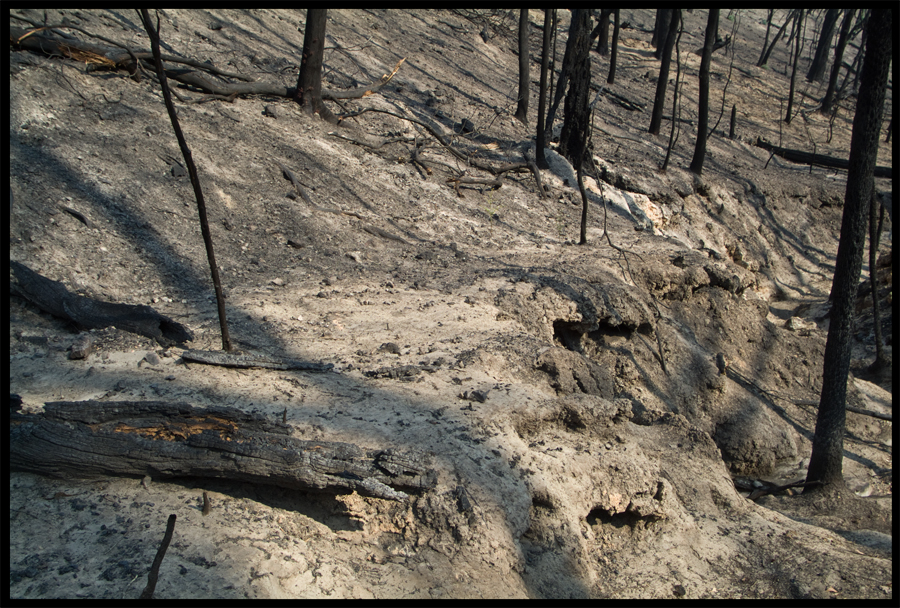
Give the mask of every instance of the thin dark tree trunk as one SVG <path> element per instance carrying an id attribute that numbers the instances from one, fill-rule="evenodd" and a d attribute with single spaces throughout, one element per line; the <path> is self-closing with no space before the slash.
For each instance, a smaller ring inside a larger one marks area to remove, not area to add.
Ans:
<path id="1" fill-rule="evenodd" d="M 653 31 L 653 34 L 651 38 L 651 45 L 655 48 L 658 46 L 659 32 L 661 16 L 665 9 L 657 9 L 655 15 L 655 19 Z"/>
<path id="2" fill-rule="evenodd" d="M 867 41 L 867 37 L 869 29 L 868 27 L 868 21 L 871 17 L 872 12 L 870 8 L 867 12 L 866 21 L 866 26 L 864 26 L 861 37 L 860 46 L 857 56 L 857 67 L 854 73 L 854 78 L 852 86 L 852 91 L 858 91 L 860 75 L 862 71 L 860 67 L 864 58 L 864 49 L 868 47 L 866 45 Z"/>
<path id="3" fill-rule="evenodd" d="M 559 150 L 576 168 L 582 163 L 589 129 L 590 64 L 590 12 L 585 9 L 573 9 L 566 54 L 569 69 L 564 65 L 563 71 L 568 71 L 569 83 L 564 110 L 564 120 L 559 143 Z"/>
<path id="4" fill-rule="evenodd" d="M 232 350 L 226 315 L 224 297 L 214 251 L 213 243 L 209 226 L 205 202 L 197 170 L 179 123 L 168 85 L 168 81 L 161 60 L 158 28 L 160 20 L 157 20 L 157 29 L 153 26 L 147 9 L 141 9 L 140 14 L 145 28 L 151 40 L 151 48 L 153 53 L 166 107 L 170 117 L 174 131 L 187 166 L 197 203 L 202 237 L 205 245 L 217 302 L 217 306 L 222 338 L 222 348 L 226 351 Z"/>
<path id="5" fill-rule="evenodd" d="M 878 299 L 878 282 L 876 266 L 880 235 L 885 211 L 883 205 L 877 202 L 877 198 L 874 195 L 870 204 L 869 227 L 869 270 L 873 303 L 874 334 L 876 346 L 876 358 L 872 366 L 872 370 L 881 370 L 886 364 L 881 324 L 880 305 Z M 880 207 L 880 220 L 876 219 L 877 213 L 876 207 Z"/>
<path id="6" fill-rule="evenodd" d="M 518 102 L 515 118 L 527 125 L 527 115 L 529 96 L 529 62 L 528 21 L 528 9 L 520 9 L 520 15 L 518 37 L 519 67 L 519 79 Z"/>
<path id="7" fill-rule="evenodd" d="M 552 96 L 553 100 L 550 106 L 547 119 L 545 126 L 545 130 L 548 134 L 552 133 L 553 124 L 555 120 L 556 113 L 563 98 L 565 97 L 567 85 L 569 81 L 572 62 L 571 54 L 572 52 L 572 23 L 574 23 L 574 16 L 573 20 L 570 24 L 569 38 L 565 50 L 562 64 L 559 75 L 557 79 L 556 86 Z M 554 48 L 554 57 L 555 55 L 555 46 Z"/>
<path id="8" fill-rule="evenodd" d="M 583 192 L 583 184 L 580 179 L 585 158 L 590 129 L 590 118 L 589 103 L 591 70 L 590 47 L 590 11 L 586 9 L 573 9 L 563 69 L 569 76 L 569 83 L 564 110 L 564 120 L 560 138 L 559 152 L 572 163 L 579 176 L 579 187 Z M 582 213 L 579 244 L 586 244 L 587 207 L 588 201 L 586 195 L 582 194 Z"/>
<path id="9" fill-rule="evenodd" d="M 607 81 L 608 84 L 614 84 L 618 51 L 618 42 L 620 30 L 620 9 L 614 9 L 614 26 L 612 42 L 612 49 L 609 74 Z"/>
<path id="10" fill-rule="evenodd" d="M 546 145 L 545 116 L 547 96 L 548 74 L 550 49 L 551 27 L 552 17 L 551 15 L 552 9 L 545 9 L 543 30 L 542 51 L 542 57 L 540 82 L 537 134 L 536 149 L 536 164 L 542 169 L 548 169 L 549 166 L 546 160 L 544 152 Z"/>
<path id="11" fill-rule="evenodd" d="M 835 55 L 827 89 L 822 104 L 821 111 L 826 114 L 830 112 L 835 99 L 835 94 L 838 76 L 841 68 L 843 55 L 848 41 L 848 36 L 855 9 L 847 9 L 841 28 L 837 46 L 835 50 Z"/>
<path id="12" fill-rule="evenodd" d="M 315 9 L 309 8 L 307 14 L 303 49 L 295 99 L 308 114 L 318 113 L 320 117 L 333 124 L 337 124 L 337 119 L 325 105 L 322 100 L 322 88 L 321 84 L 327 9 Z"/>
<path id="13" fill-rule="evenodd" d="M 599 23 L 594 32 L 591 33 L 591 37 L 598 37 L 598 42 L 596 50 L 601 56 L 607 56 L 609 53 L 609 28 L 610 16 L 613 12 L 613 9 L 602 9 L 600 14 Z"/>
<path id="14" fill-rule="evenodd" d="M 797 10 L 801 9 L 797 9 L 789 13 L 785 21 L 778 31 L 768 48 L 764 49 L 763 53 L 757 63 L 757 68 L 767 64 L 769 58 L 782 33 L 795 16 Z"/>
<path id="15" fill-rule="evenodd" d="M 659 32 L 657 38 L 656 50 L 654 55 L 656 59 L 661 59 L 665 48 L 666 48 L 666 41 L 670 30 L 670 26 L 674 9 L 662 9 L 662 14 L 660 15 Z"/>
<path id="16" fill-rule="evenodd" d="M 814 82 L 821 80 L 824 74 L 831 43 L 836 23 L 842 9 L 829 9 L 824 19 L 822 30 L 816 49 L 812 63 L 806 77 L 808 81 Z"/>
<path id="17" fill-rule="evenodd" d="M 554 84 L 555 70 L 556 47 L 558 38 L 557 34 L 558 18 L 557 9 L 551 9 L 552 20 L 551 33 L 552 33 L 551 50 L 549 70 L 548 74 L 549 78 L 548 85 L 548 99 L 552 99 L 547 115 L 544 128 L 546 140 L 551 141 L 552 127 L 560 97 L 557 93 L 565 74 L 563 69 Z M 565 66 L 565 57 L 562 65 Z"/>
<path id="18" fill-rule="evenodd" d="M 801 53 L 802 37 L 801 32 L 803 16 L 802 9 L 797 9 L 801 12 L 798 13 L 796 26 L 798 30 L 796 41 L 794 57 L 790 85 L 787 111 L 784 120 L 787 124 L 790 124 L 792 117 L 797 68 L 799 63 Z"/>
<path id="19" fill-rule="evenodd" d="M 712 50 L 715 40 L 718 24 L 719 9 L 710 9 L 701 61 L 699 77 L 699 108 L 697 141 L 690 168 L 693 173 L 701 175 L 705 157 L 708 132 L 709 96 L 709 73 Z"/>
<path id="20" fill-rule="evenodd" d="M 807 478 L 807 482 L 819 482 L 825 486 L 841 487 L 845 485 L 842 472 L 847 382 L 850 364 L 850 343 L 852 323 L 866 237 L 868 214 L 874 191 L 874 175 L 886 88 L 892 53 L 892 9 L 873 9 L 868 26 L 869 34 L 852 132 L 848 174 L 840 240 L 835 265 L 831 316 L 824 357 L 822 389 Z M 821 486 L 807 486 L 805 492 L 821 490 Z"/>
<path id="21" fill-rule="evenodd" d="M 774 13 L 774 9 L 768 9 L 768 14 L 766 26 L 766 32 L 759 60 L 758 61 L 757 66 L 760 66 L 764 64 L 763 60 L 766 55 L 766 51 L 768 47 L 768 41 L 769 41 L 772 19 Z"/>
<path id="22" fill-rule="evenodd" d="M 662 58 L 656 90 L 654 107 L 653 108 L 649 130 L 651 134 L 658 135 L 660 130 L 671 61 L 672 50 L 674 46 L 675 38 L 679 26 L 680 10 L 673 9 L 671 18 L 669 20 L 669 30 L 666 35 L 666 44 L 662 54 Z"/>
<path id="23" fill-rule="evenodd" d="M 672 121 L 669 140 L 665 158 L 660 170 L 663 174 L 667 169 L 672 151 L 677 140 L 676 129 L 678 125 L 678 133 L 680 133 L 680 128 L 679 124 L 680 115 L 678 103 L 681 74 L 680 49 L 680 40 L 683 30 L 682 9 L 677 9 L 679 14 L 678 20 L 680 25 L 675 42 L 676 56 L 676 79 L 673 91 Z"/>

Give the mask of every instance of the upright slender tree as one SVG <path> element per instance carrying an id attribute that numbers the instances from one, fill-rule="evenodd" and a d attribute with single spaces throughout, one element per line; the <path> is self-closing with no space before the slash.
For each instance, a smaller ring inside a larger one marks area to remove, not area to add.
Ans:
<path id="1" fill-rule="evenodd" d="M 590 12 L 585 9 L 573 9 L 567 44 L 566 55 L 568 66 L 564 65 L 563 70 L 569 73 L 569 83 L 564 110 L 564 120 L 559 143 L 560 153 L 571 161 L 574 167 L 578 167 L 582 163 L 589 126 L 590 66 Z"/>
<path id="2" fill-rule="evenodd" d="M 683 16 L 681 15 L 682 9 L 678 9 L 679 15 L 679 26 L 677 35 L 675 40 L 676 62 L 676 74 L 675 85 L 673 89 L 672 118 L 669 141 L 667 146 L 666 155 L 663 163 L 660 168 L 661 172 L 665 173 L 671 156 L 671 153 L 677 140 L 677 135 L 681 133 L 679 128 L 676 133 L 680 116 L 679 105 L 679 91 L 681 80 L 680 41 L 683 31 Z M 733 108 L 732 117 L 732 130 L 733 128 L 735 111 Z"/>
<path id="3" fill-rule="evenodd" d="M 653 33 L 651 39 L 651 45 L 655 48 L 658 46 L 659 32 L 661 16 L 664 10 L 665 9 L 657 9 L 655 13 L 655 20 L 653 29 Z"/>
<path id="4" fill-rule="evenodd" d="M 884 206 L 875 197 L 870 205 L 869 230 L 869 270 L 872 296 L 873 300 L 873 317 L 874 335 L 876 347 L 876 358 L 870 369 L 877 372 L 889 366 L 885 356 L 881 322 L 880 304 L 878 299 L 877 254 L 885 211 Z M 880 219 L 875 219 L 880 208 Z"/>
<path id="5" fill-rule="evenodd" d="M 666 44 L 662 54 L 662 60 L 656 87 L 655 102 L 653 108 L 649 130 L 651 134 L 658 135 L 660 130 L 661 123 L 670 68 L 672 51 L 679 25 L 680 17 L 680 9 L 672 9 L 673 14 L 669 20 L 669 31 L 666 35 Z"/>
<path id="6" fill-rule="evenodd" d="M 824 74 L 835 26 L 842 9 L 832 8 L 827 11 L 825 16 L 820 37 L 816 47 L 815 54 L 806 77 L 808 81 L 812 82 L 821 80 Z"/>
<path id="7" fill-rule="evenodd" d="M 566 93 L 568 83 L 573 62 L 572 55 L 574 46 L 572 41 L 574 18 L 574 11 L 573 17 L 570 23 L 569 37 L 567 41 L 562 64 L 560 71 L 552 97 L 553 99 L 549 109 L 545 126 L 545 132 L 549 135 L 552 131 L 553 125 L 558 108 Z M 553 75 L 553 66 L 551 60 L 550 74 Z M 589 34 L 585 32 L 585 38 L 589 38 Z"/>
<path id="8" fill-rule="evenodd" d="M 609 74 L 607 81 L 608 84 L 614 84 L 618 51 L 618 41 L 620 30 L 620 13 L 619 9 L 614 9 L 614 26 L 612 42 L 612 52 L 610 62 Z"/>
<path id="9" fill-rule="evenodd" d="M 540 83 L 536 146 L 536 164 L 542 169 L 547 169 L 549 166 L 546 160 L 544 151 L 546 146 L 545 118 L 548 82 L 548 72 L 551 47 L 550 43 L 553 18 L 551 13 L 556 9 L 544 9 L 544 16 Z"/>
<path id="10" fill-rule="evenodd" d="M 710 9 L 701 60 L 699 76 L 699 110 L 697 139 L 694 153 L 690 167 L 691 172 L 701 175 L 705 158 L 708 133 L 709 97 L 709 74 L 712 50 L 718 29 L 719 9 Z"/>
<path id="11" fill-rule="evenodd" d="M 569 73 L 569 82 L 564 111 L 564 118 L 559 147 L 560 153 L 570 161 L 577 172 L 579 189 L 582 194 L 582 211 L 579 244 L 586 244 L 586 234 L 588 199 L 584 191 L 582 177 L 583 167 L 587 152 L 587 144 L 590 134 L 590 115 L 589 106 L 591 66 L 590 53 L 590 12 L 586 9 L 573 9 L 564 63 L 562 71 Z"/>
<path id="12" fill-rule="evenodd" d="M 601 56 L 605 56 L 609 54 L 609 36 L 608 36 L 610 17 L 614 9 L 601 9 L 598 26 L 591 33 L 591 39 L 596 38 L 598 39 L 596 50 Z"/>
<path id="13" fill-rule="evenodd" d="M 850 366 L 850 348 L 851 328 L 866 236 L 869 209 L 874 193 L 874 175 L 886 88 L 892 53 L 892 9 L 873 9 L 867 26 L 868 36 L 852 132 L 843 216 L 832 290 L 833 301 L 824 357 L 823 381 L 815 433 L 806 481 L 839 488 L 844 485 L 842 472 L 847 380 Z M 804 492 L 820 490 L 822 486 L 810 485 Z"/>
<path id="14" fill-rule="evenodd" d="M 796 16 L 796 11 L 800 9 L 796 9 L 789 12 L 784 22 L 776 34 L 770 45 L 767 47 L 764 46 L 762 53 L 756 65 L 760 67 L 767 64 L 769 58 L 774 48 L 786 27 Z"/>
<path id="15" fill-rule="evenodd" d="M 657 36 L 656 50 L 654 55 L 657 59 L 661 59 L 665 48 L 666 48 L 666 40 L 671 30 L 670 25 L 674 9 L 660 9 L 660 13 Z"/>
<path id="16" fill-rule="evenodd" d="M 315 9 L 309 8 L 307 12 L 305 33 L 303 49 L 295 99 L 306 112 L 310 114 L 317 113 L 322 118 L 333 124 L 337 124 L 337 119 L 322 101 L 322 88 L 321 84 L 327 9 Z"/>
<path id="17" fill-rule="evenodd" d="M 834 60 L 828 83 L 828 87 L 822 103 L 821 111 L 826 114 L 831 112 L 832 106 L 835 100 L 835 94 L 837 81 L 842 63 L 843 56 L 849 37 L 850 28 L 855 11 L 855 9 L 847 9 L 842 24 L 835 52 Z"/>
<path id="18" fill-rule="evenodd" d="M 795 88 L 797 68 L 799 63 L 802 45 L 802 29 L 803 10 L 799 9 L 796 26 L 798 33 L 796 39 L 796 51 L 794 55 L 787 110 L 784 120 L 787 124 L 791 124 Z"/>
<path id="19" fill-rule="evenodd" d="M 518 36 L 519 72 L 518 103 L 515 118 L 527 125 L 527 116 L 529 92 L 529 63 L 530 65 L 528 34 L 528 9 L 521 9 L 520 14 Z"/>
<path id="20" fill-rule="evenodd" d="M 771 9 L 767 9 L 768 14 L 767 18 L 766 27 L 766 32 L 762 49 L 761 54 L 757 66 L 763 65 L 763 58 L 767 49 L 769 40 L 772 20 L 774 9 L 769 8 Z"/>

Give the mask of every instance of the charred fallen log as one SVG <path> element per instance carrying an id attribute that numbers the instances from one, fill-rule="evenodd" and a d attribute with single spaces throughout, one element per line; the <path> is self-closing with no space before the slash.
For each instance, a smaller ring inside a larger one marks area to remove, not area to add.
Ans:
<path id="1" fill-rule="evenodd" d="M 137 70 L 136 61 L 144 62 L 146 68 L 153 69 L 151 52 L 99 46 L 72 38 L 63 38 L 52 33 L 53 28 L 26 29 L 10 27 L 10 42 L 14 47 L 47 55 L 59 55 L 83 62 L 96 68 L 125 69 L 132 73 Z M 162 61 L 187 65 L 197 69 L 177 68 L 165 68 L 167 77 L 207 93 L 224 96 L 257 94 L 293 98 L 298 90 L 294 87 L 286 87 L 275 83 L 253 82 L 253 77 L 219 70 L 210 64 L 172 55 L 162 55 Z M 322 91 L 322 99 L 360 99 L 377 92 L 391 80 L 406 59 L 402 58 L 391 73 L 383 75 L 379 81 L 346 91 Z M 203 72 L 211 73 L 248 82 L 240 83 L 216 81 Z M 80 28 L 72 28 L 93 35 Z M 61 25 L 57 28 L 73 27 Z"/>
<path id="2" fill-rule="evenodd" d="M 356 491 L 384 499 L 403 500 L 409 497 L 403 490 L 424 491 L 435 486 L 436 476 L 426 455 L 389 449 L 369 450 L 350 443 L 301 440 L 292 437 L 288 425 L 269 422 L 261 416 L 226 407 L 195 407 L 182 403 L 124 401 L 120 402 L 47 402 L 41 414 L 10 413 L 10 469 L 57 477 L 97 478 L 110 476 L 193 477 L 224 479 L 304 490 Z"/>
<path id="3" fill-rule="evenodd" d="M 849 160 L 818 154 L 807 153 L 803 151 L 784 148 L 772 145 L 758 137 L 756 146 L 771 152 L 776 155 L 792 162 L 847 170 L 849 166 Z M 876 177 L 892 178 L 892 167 L 876 166 L 874 173 Z"/>
<path id="4" fill-rule="evenodd" d="M 134 305 L 106 302 L 71 293 L 62 283 L 45 277 L 16 261 L 9 261 L 16 281 L 10 283 L 11 293 L 27 300 L 45 312 L 72 323 L 79 329 L 93 329 L 114 326 L 121 330 L 132 332 L 155 339 L 165 347 L 175 343 L 183 343 L 193 339 L 192 333 L 184 326 L 144 305 Z"/>

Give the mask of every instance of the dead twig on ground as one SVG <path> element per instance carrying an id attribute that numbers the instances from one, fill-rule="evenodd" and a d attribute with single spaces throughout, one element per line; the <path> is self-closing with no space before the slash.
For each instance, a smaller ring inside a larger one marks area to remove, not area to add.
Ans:
<path id="1" fill-rule="evenodd" d="M 176 514 L 171 514 L 168 519 L 167 524 L 166 531 L 151 568 L 148 577 L 148 583 L 138 599 L 153 599 L 153 595 L 158 579 L 159 571 L 162 561 L 173 536 L 174 528 L 176 520 Z"/>

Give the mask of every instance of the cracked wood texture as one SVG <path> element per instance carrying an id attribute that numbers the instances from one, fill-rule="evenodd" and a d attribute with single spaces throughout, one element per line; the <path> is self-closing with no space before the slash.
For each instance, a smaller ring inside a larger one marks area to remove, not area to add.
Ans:
<path id="1" fill-rule="evenodd" d="M 120 402 L 47 402 L 42 414 L 12 413 L 10 423 L 10 468 L 14 470 L 58 477 L 94 478 L 107 476 L 204 477 L 241 481 L 304 490 L 358 491 L 381 498 L 403 500 L 409 496 L 400 489 L 419 491 L 430 489 L 435 485 L 436 475 L 424 454 L 394 450 L 369 450 L 350 443 L 299 440 L 293 437 L 289 426 L 267 421 L 261 416 L 225 407 L 200 408 L 181 403 L 124 401 Z"/>

